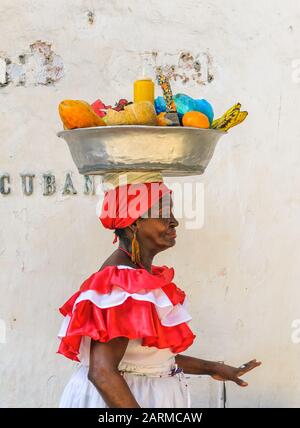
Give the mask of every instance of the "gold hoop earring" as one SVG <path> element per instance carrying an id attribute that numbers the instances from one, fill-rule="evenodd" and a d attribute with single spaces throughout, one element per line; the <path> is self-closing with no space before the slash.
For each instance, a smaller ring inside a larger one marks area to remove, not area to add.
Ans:
<path id="1" fill-rule="evenodd" d="M 133 233 L 133 238 L 131 243 L 132 251 L 131 259 L 133 263 L 138 264 L 140 264 L 140 247 L 138 241 L 136 237 L 136 229 Z"/>

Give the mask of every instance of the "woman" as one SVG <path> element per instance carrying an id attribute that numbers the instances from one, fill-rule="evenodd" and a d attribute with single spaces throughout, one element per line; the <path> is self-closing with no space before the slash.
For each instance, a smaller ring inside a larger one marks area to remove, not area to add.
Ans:
<path id="1" fill-rule="evenodd" d="M 171 192 L 163 182 L 161 175 L 145 174 L 127 174 L 127 183 L 120 186 L 113 180 L 115 187 L 106 191 L 100 219 L 105 228 L 114 229 L 120 245 L 104 263 L 99 271 L 90 276 L 59 311 L 66 317 L 60 333 L 61 342 L 58 352 L 73 360 L 81 363 L 65 388 L 60 403 L 60 407 L 96 407 L 137 408 L 190 407 L 190 396 L 184 374 L 207 374 L 218 380 L 231 380 L 243 387 L 248 384 L 239 377 L 261 364 L 254 359 L 238 368 L 215 362 L 208 361 L 181 354 L 193 343 L 195 336 L 187 325 L 191 318 L 188 312 L 185 293 L 172 282 L 174 275 L 173 268 L 152 265 L 155 255 L 175 245 L 177 221 L 173 215 Z"/>

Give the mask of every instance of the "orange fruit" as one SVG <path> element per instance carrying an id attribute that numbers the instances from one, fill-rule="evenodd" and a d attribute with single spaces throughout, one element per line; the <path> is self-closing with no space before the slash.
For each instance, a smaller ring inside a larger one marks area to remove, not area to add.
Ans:
<path id="1" fill-rule="evenodd" d="M 161 113 L 157 115 L 157 118 L 158 126 L 167 126 L 172 125 L 172 121 L 166 118 L 165 115 L 166 117 L 166 112 L 161 112 Z"/>
<path id="2" fill-rule="evenodd" d="M 71 129 L 88 127 L 103 126 L 107 125 L 102 118 L 95 113 L 89 103 L 81 100 L 65 100 L 59 103 L 59 114 L 64 125 L 64 129 Z"/>
<path id="3" fill-rule="evenodd" d="M 162 112 L 157 115 L 158 126 L 166 126 L 165 113 L 166 112 Z"/>
<path id="4" fill-rule="evenodd" d="M 189 127 L 204 128 L 210 128 L 210 123 L 208 117 L 202 113 L 197 111 L 190 111 L 186 113 L 185 113 L 182 119 L 183 126 Z"/>

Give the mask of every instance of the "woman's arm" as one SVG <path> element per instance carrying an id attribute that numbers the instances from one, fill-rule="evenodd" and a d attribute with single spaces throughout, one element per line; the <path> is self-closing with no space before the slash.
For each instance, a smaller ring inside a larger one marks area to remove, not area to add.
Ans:
<path id="1" fill-rule="evenodd" d="M 175 358 L 176 364 L 187 374 L 209 375 L 213 375 L 212 374 L 215 369 L 216 364 L 220 364 L 212 361 L 208 361 L 185 355 L 177 354 Z"/>
<path id="2" fill-rule="evenodd" d="M 129 338 L 119 337 L 108 341 L 110 342 L 103 343 L 91 340 L 90 359 L 88 378 L 95 386 L 108 406 L 114 408 L 138 408 L 140 407 L 133 395 L 127 383 L 118 370 L 118 366 L 126 350 Z"/>
<path id="3" fill-rule="evenodd" d="M 178 354 L 175 357 L 175 361 L 177 364 L 184 372 L 188 374 L 209 375 L 213 377 L 214 379 L 223 381 L 230 380 L 234 382 L 240 386 L 248 386 L 247 382 L 243 381 L 240 377 L 241 376 L 258 366 L 261 365 L 261 362 L 256 361 L 256 359 L 250 361 L 237 368 L 222 363 L 204 360 L 184 355 Z"/>

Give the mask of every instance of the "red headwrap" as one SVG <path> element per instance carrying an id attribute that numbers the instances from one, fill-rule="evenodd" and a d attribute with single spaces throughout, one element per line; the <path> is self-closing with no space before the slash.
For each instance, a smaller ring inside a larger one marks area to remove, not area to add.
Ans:
<path id="1" fill-rule="evenodd" d="M 132 224 L 136 220 L 144 214 L 160 199 L 166 194 L 173 192 L 162 182 L 151 182 L 149 183 L 126 184 L 107 191 L 105 193 L 100 219 L 104 227 L 110 229 L 124 228 Z"/>

